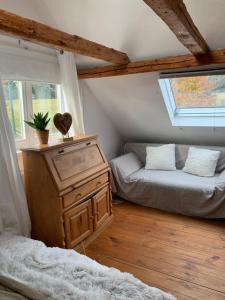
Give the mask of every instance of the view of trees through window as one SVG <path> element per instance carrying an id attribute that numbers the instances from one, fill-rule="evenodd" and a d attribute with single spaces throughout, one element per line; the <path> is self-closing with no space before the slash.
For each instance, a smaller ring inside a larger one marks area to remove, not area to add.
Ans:
<path id="1" fill-rule="evenodd" d="M 17 139 L 21 139 L 24 137 L 23 128 L 23 104 L 21 89 L 22 89 L 21 82 L 14 80 L 3 80 L 3 90 L 5 98 L 6 103 L 6 107 L 9 118 L 15 138 Z"/>
<path id="2" fill-rule="evenodd" d="M 174 97 L 177 108 L 215 107 L 225 107 L 225 75 L 211 75 L 209 76 L 202 76 L 188 77 L 176 78 L 170 79 L 170 83 Z"/>
<path id="3" fill-rule="evenodd" d="M 51 119 L 50 123 L 49 121 L 48 129 L 50 129 L 51 133 L 53 133 L 57 132 L 57 131 L 53 123 L 53 117 L 56 113 L 60 111 L 58 106 L 57 95 L 57 86 L 54 84 L 49 84 L 37 82 L 32 82 L 31 86 L 32 88 L 32 97 L 33 113 L 42 112 L 44 113 L 49 112 L 49 116 Z"/>
<path id="4" fill-rule="evenodd" d="M 49 112 L 49 116 L 51 120 L 47 128 L 50 129 L 50 133 L 58 133 L 53 123 L 53 117 L 55 113 L 60 112 L 61 108 L 60 110 L 57 94 L 57 85 L 53 84 L 44 83 L 38 82 L 23 81 L 11 80 L 3 80 L 3 90 L 6 102 L 7 111 L 14 135 L 17 140 L 21 140 L 25 139 L 24 126 L 24 119 L 29 119 L 33 113 L 41 112 L 45 113 Z M 32 110 L 29 109 L 30 106 L 26 107 L 24 99 L 27 99 L 28 101 L 32 101 Z M 25 90 L 23 87 L 26 86 Z M 26 95 L 23 93 L 27 93 Z"/>

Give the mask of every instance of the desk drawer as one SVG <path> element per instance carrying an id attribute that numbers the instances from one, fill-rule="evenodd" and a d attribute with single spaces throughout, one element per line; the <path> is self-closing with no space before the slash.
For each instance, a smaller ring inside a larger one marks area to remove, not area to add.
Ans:
<path id="1" fill-rule="evenodd" d="M 86 183 L 82 186 L 77 188 L 73 191 L 63 196 L 63 207 L 66 208 L 73 204 L 74 204 L 87 195 L 91 193 L 104 184 L 108 182 L 108 172 L 107 172 L 92 180 Z"/>

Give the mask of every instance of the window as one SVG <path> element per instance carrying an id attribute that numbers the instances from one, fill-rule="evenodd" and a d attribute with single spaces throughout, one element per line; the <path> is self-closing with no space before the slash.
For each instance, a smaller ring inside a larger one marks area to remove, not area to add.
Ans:
<path id="1" fill-rule="evenodd" d="M 225 127 L 225 74 L 198 74 L 196 75 L 192 73 L 191 75 L 180 75 L 177 77 L 161 79 L 159 80 L 160 86 L 167 109 L 173 126 L 192 126 Z"/>
<path id="2" fill-rule="evenodd" d="M 49 129 L 52 134 L 58 132 L 53 123 L 53 118 L 56 113 L 62 111 L 61 106 L 60 100 L 58 96 L 60 91 L 58 90 L 57 92 L 57 85 L 51 84 L 33 82 L 31 83 L 32 93 L 32 103 L 33 111 L 34 113 L 41 112 L 45 112 L 43 113 L 49 112 L 49 117 L 51 118 L 50 122 L 48 126 Z"/>
<path id="3" fill-rule="evenodd" d="M 23 112 L 23 107 L 22 90 L 22 86 L 21 82 L 12 80 L 4 80 L 3 83 L 3 87 L 5 98 L 6 103 L 6 107 L 9 118 L 15 138 L 18 140 L 24 139 L 24 132 L 23 117 L 24 119 Z"/>
<path id="4" fill-rule="evenodd" d="M 27 81 L 7 80 L 3 80 L 3 89 L 6 101 L 6 106 L 9 118 L 16 141 L 18 148 L 22 146 L 23 144 L 35 141 L 35 135 L 33 129 L 25 125 L 24 120 L 30 120 L 32 113 L 42 112 L 44 113 L 49 112 L 49 116 L 51 120 L 48 126 L 50 130 L 50 136 L 54 137 L 54 136 L 58 135 L 58 132 L 54 126 L 53 122 L 53 118 L 54 114 L 58 112 L 62 112 L 63 108 L 63 104 L 61 94 L 61 90 L 60 85 L 38 82 Z"/>

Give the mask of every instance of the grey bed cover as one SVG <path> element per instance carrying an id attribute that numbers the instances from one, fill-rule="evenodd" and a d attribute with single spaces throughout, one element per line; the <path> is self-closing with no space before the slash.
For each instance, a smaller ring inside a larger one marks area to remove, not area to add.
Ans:
<path id="1" fill-rule="evenodd" d="M 221 153 L 218 163 L 215 176 L 213 177 L 201 177 L 186 173 L 182 171 L 187 156 L 189 145 L 176 145 L 176 159 L 177 171 L 146 170 L 144 167 L 145 159 L 145 150 L 147 145 L 153 145 L 158 146 L 159 144 L 128 143 L 125 147 L 125 154 L 111 161 L 111 165 L 114 177 L 113 191 L 122 198 L 142 205 L 191 216 L 196 216 L 210 218 L 225 218 L 225 148 L 221 147 L 211 147 L 205 146 L 203 148 L 219 150 Z"/>

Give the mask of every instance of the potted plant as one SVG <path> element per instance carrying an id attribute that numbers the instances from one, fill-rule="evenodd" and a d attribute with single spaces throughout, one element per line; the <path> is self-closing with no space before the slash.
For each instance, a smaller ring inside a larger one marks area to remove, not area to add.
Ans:
<path id="1" fill-rule="evenodd" d="M 50 120 L 50 118 L 48 118 L 49 113 L 47 112 L 46 114 L 39 112 L 33 116 L 32 119 L 33 122 L 27 121 L 24 122 L 34 129 L 35 129 L 39 140 L 40 144 L 48 144 L 49 132 L 46 128 Z"/>

